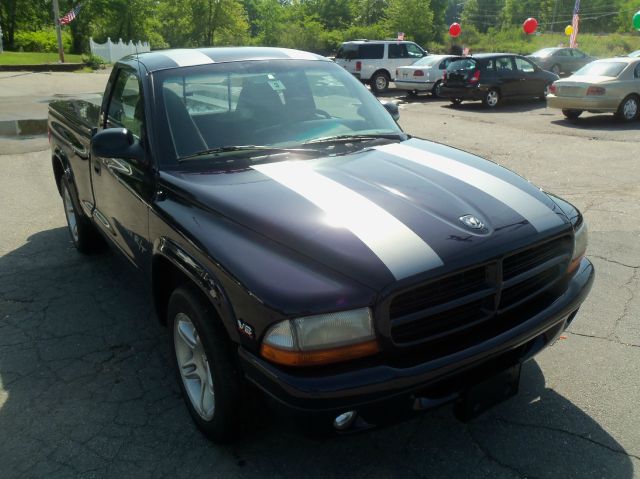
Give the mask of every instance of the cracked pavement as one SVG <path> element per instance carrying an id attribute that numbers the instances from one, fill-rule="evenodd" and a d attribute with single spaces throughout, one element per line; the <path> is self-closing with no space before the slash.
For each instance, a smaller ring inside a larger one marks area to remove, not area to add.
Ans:
<path id="1" fill-rule="evenodd" d="M 560 340 L 524 366 L 520 394 L 467 425 L 454 420 L 450 406 L 429 412 L 395 426 L 354 436 L 320 439 L 307 437 L 270 414 L 261 413 L 240 442 L 224 447 L 213 445 L 202 437 L 190 421 L 168 362 L 168 334 L 155 320 L 146 282 L 113 252 L 87 258 L 76 253 L 69 240 L 59 196 L 55 190 L 46 139 L 33 139 L 19 147 L 0 138 L 0 294 L 0 478 L 27 477 L 84 478 L 121 477 L 349 477 L 632 478 L 640 465 L 640 324 L 640 224 L 640 167 L 636 149 L 639 123 L 623 126 L 608 116 L 587 115 L 575 125 L 563 120 L 560 113 L 539 103 L 511 105 L 489 112 L 472 103 L 453 109 L 443 102 L 421 98 L 401 105 L 401 123 L 409 133 L 453 145 L 502 163 L 539 185 L 568 199 L 584 211 L 590 230 L 589 253 L 597 269 L 596 284 L 578 316 Z"/>

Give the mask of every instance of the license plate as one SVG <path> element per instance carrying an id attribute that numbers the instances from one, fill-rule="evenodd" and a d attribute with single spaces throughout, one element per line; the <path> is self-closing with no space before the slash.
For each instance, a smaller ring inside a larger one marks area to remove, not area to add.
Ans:
<path id="1" fill-rule="evenodd" d="M 455 413 L 458 418 L 463 421 L 468 421 L 481 414 L 496 405 L 517 394 L 519 387 L 521 366 L 518 364 L 468 388 L 462 395 L 455 407 Z"/>

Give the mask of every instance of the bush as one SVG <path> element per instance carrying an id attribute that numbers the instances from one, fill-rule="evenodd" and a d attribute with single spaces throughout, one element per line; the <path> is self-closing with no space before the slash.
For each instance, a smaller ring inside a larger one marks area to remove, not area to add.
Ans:
<path id="1" fill-rule="evenodd" d="M 83 55 L 82 58 L 83 63 L 93 70 L 103 69 L 105 64 L 105 60 L 101 57 L 93 54 Z"/>
<path id="2" fill-rule="evenodd" d="M 16 32 L 14 42 L 16 49 L 27 52 L 52 52 L 54 53 L 58 51 L 57 40 L 55 28 L 32 31 L 20 31 Z M 63 30 L 62 35 L 63 48 L 65 52 L 69 52 L 72 42 L 71 34 Z"/>

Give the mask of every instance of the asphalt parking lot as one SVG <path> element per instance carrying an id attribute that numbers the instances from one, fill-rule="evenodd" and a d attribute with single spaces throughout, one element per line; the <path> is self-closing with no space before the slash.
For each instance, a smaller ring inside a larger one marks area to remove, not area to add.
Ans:
<path id="1" fill-rule="evenodd" d="M 113 253 L 86 258 L 76 253 L 68 237 L 60 198 L 55 190 L 46 138 L 0 138 L 0 437 L 0 477 L 190 477 L 453 477 L 522 478 L 526 477 L 625 478 L 640 476 L 640 309 L 640 163 L 637 147 L 640 122 L 620 124 L 609 115 L 588 115 L 573 124 L 541 102 L 512 103 L 490 112 L 474 102 L 453 108 L 447 102 L 422 96 L 407 103 L 392 92 L 387 99 L 400 101 L 401 125 L 411 134 L 470 151 L 512 168 L 538 185 L 575 203 L 584 213 L 590 229 L 589 254 L 597 269 L 596 284 L 570 330 L 557 342 L 524 367 L 520 394 L 470 423 L 459 423 L 448 406 L 388 428 L 354 436 L 318 439 L 304 436 L 267 412 L 251 418 L 251 429 L 240 442 L 222 448 L 207 442 L 192 425 L 168 365 L 167 332 L 156 322 L 144 281 Z"/>

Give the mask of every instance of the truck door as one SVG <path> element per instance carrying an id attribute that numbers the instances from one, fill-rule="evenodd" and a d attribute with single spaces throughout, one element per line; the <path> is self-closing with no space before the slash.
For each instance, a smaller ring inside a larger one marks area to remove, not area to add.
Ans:
<path id="1" fill-rule="evenodd" d="M 150 247 L 148 239 L 148 207 L 152 192 L 152 177 L 151 164 L 147 153 L 145 161 L 114 158 L 92 157 L 92 181 L 95 203 L 94 216 L 98 225 L 109 239 L 136 265 L 140 267 L 150 258 Z M 103 128 L 126 128 L 133 133 L 134 138 L 145 145 L 147 140 L 146 135 L 142 89 L 137 73 L 133 69 L 122 66 L 117 73 L 111 93 L 103 110 Z"/>

